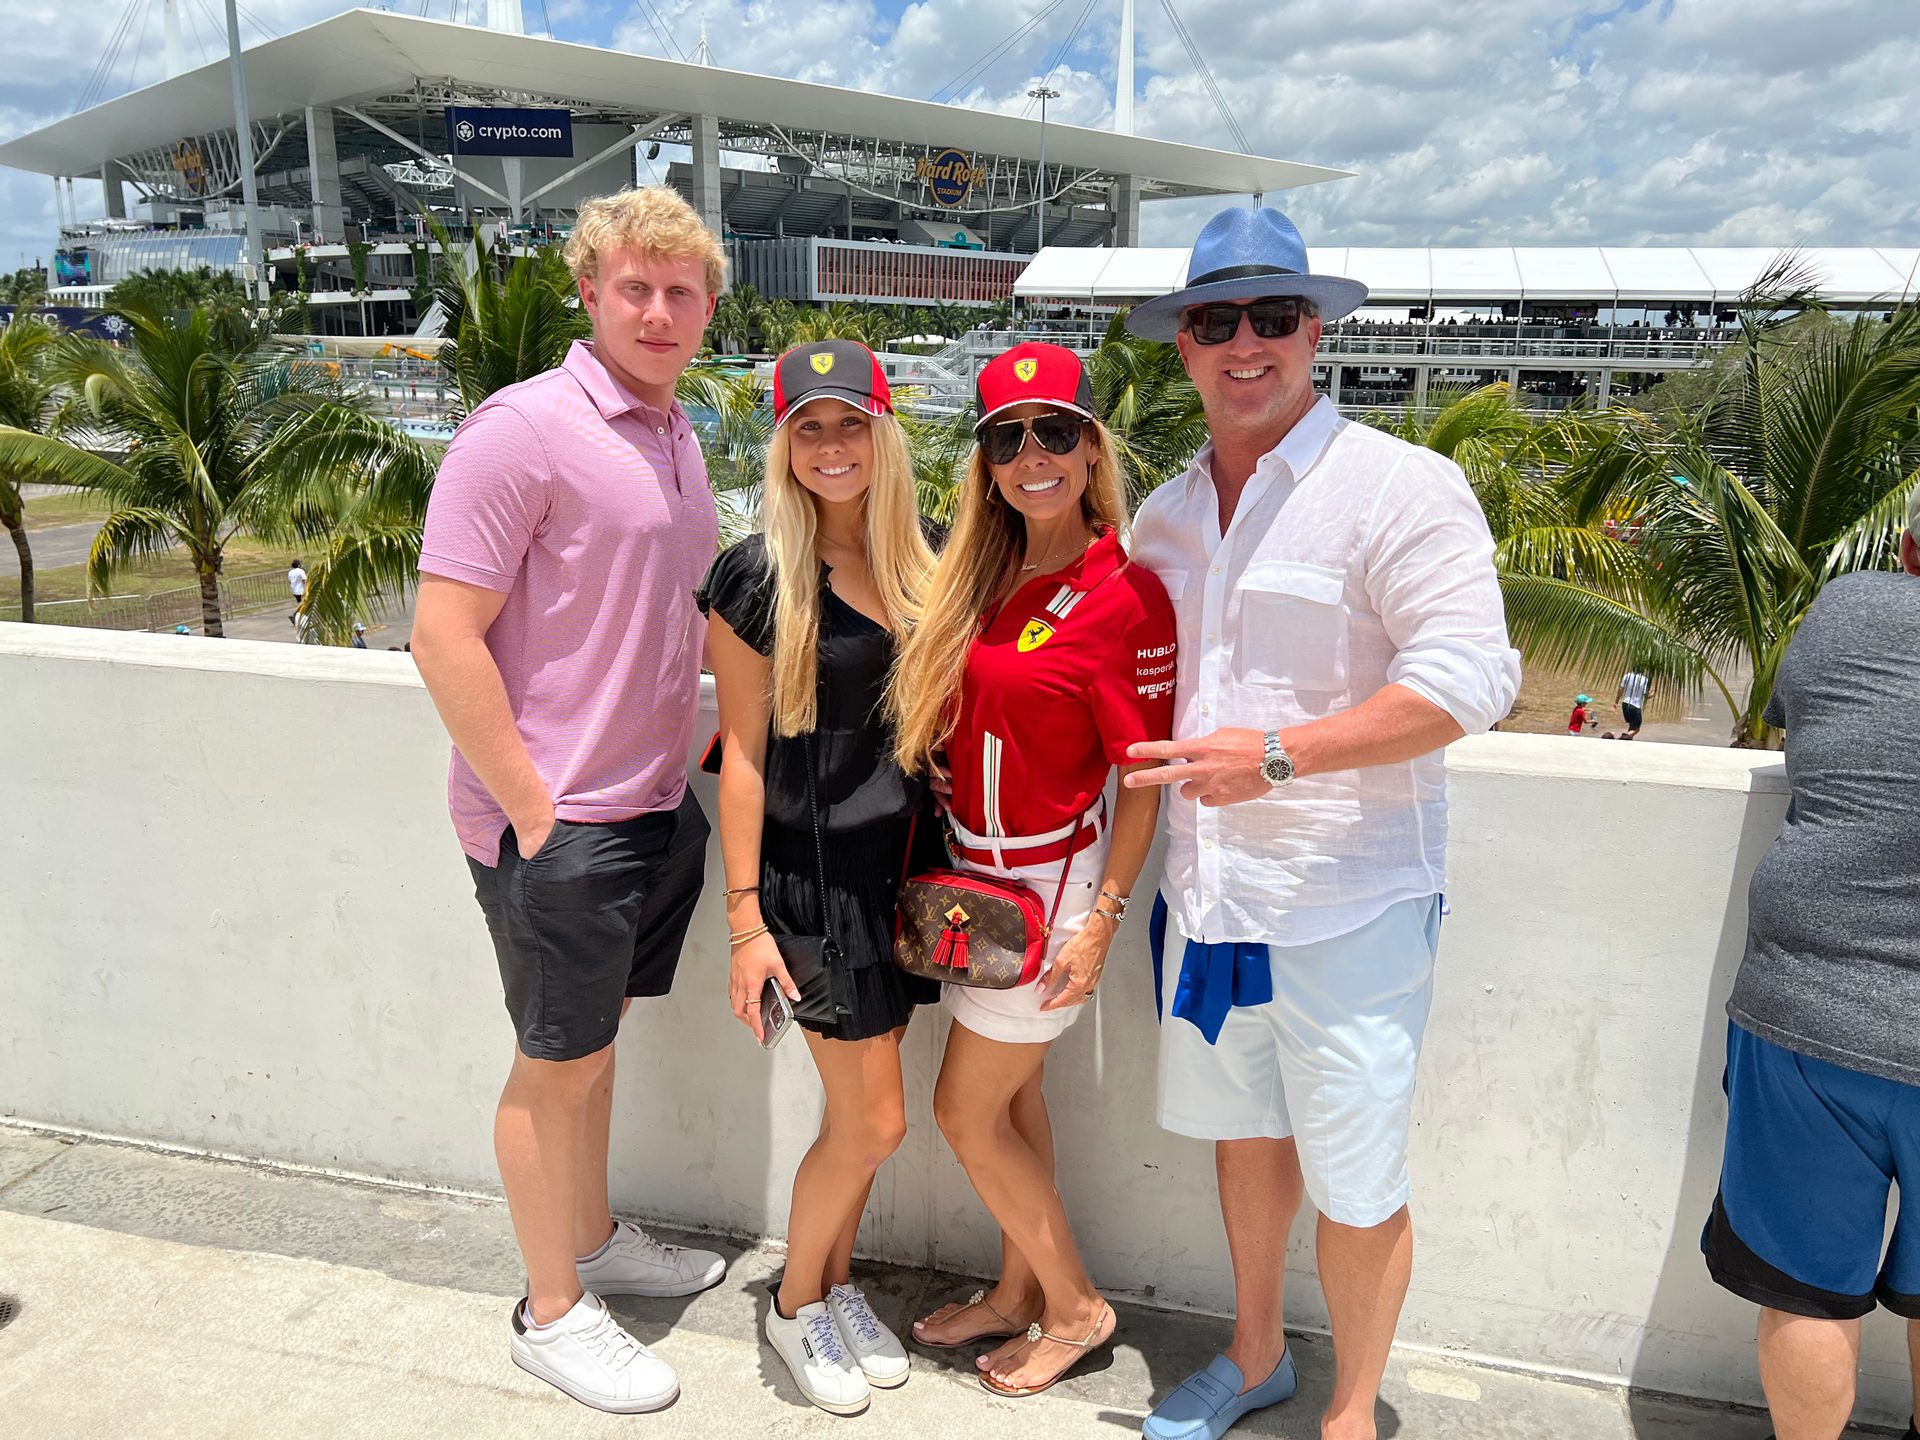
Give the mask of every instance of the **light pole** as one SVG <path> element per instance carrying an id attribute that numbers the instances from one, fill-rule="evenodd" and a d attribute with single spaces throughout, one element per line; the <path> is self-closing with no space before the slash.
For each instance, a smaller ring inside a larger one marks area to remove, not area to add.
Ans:
<path id="1" fill-rule="evenodd" d="M 1049 87 L 1043 83 L 1028 91 L 1029 97 L 1040 101 L 1039 176 L 1037 190 L 1036 213 L 1037 231 L 1035 253 L 1044 248 L 1044 207 L 1046 202 L 1045 145 L 1046 107 L 1049 100 L 1060 97 L 1060 92 Z"/>

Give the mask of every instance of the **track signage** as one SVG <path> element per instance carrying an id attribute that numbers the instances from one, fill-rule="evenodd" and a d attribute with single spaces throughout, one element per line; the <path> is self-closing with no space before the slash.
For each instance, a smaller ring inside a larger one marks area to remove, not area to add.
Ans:
<path id="1" fill-rule="evenodd" d="M 445 111 L 446 136 L 454 154 L 468 156 L 528 156 L 568 158 L 573 155 L 571 114 L 563 109 L 448 106 Z"/>
<path id="2" fill-rule="evenodd" d="M 916 174 L 927 185 L 930 196 L 939 205 L 949 208 L 958 206 L 965 201 L 974 185 L 987 182 L 986 168 L 975 164 L 967 153 L 952 147 L 920 158 Z"/>

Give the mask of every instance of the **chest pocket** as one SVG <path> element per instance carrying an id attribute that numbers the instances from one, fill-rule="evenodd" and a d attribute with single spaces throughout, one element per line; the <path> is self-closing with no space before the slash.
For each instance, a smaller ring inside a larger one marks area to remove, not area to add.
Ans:
<path id="1" fill-rule="evenodd" d="M 1349 643 L 1344 570 L 1293 562 L 1268 561 L 1250 566 L 1239 585 L 1239 628 L 1235 640 L 1234 669 L 1238 682 L 1284 686 L 1301 691 L 1334 692 L 1347 688 Z"/>

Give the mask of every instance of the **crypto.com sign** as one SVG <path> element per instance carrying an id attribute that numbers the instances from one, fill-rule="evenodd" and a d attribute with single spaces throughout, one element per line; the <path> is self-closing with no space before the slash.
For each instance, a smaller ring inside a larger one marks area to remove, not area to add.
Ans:
<path id="1" fill-rule="evenodd" d="M 468 156 L 528 156 L 568 158 L 573 155 L 571 116 L 566 110 L 545 108 L 510 108 L 450 106 L 444 111 L 448 142 L 454 154 Z"/>

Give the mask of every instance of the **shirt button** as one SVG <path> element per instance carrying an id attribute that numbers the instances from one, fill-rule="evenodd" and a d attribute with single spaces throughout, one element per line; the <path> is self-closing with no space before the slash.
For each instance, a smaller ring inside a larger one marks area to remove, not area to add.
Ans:
<path id="1" fill-rule="evenodd" d="M 656 433 L 662 435 L 666 434 L 665 427 L 656 427 Z"/>
<path id="2" fill-rule="evenodd" d="M 1214 841 L 1210 838 L 1202 840 L 1203 848 L 1211 851 L 1214 847 Z"/>
<path id="3" fill-rule="evenodd" d="M 1214 576 L 1219 576 L 1222 572 L 1221 567 L 1217 565 L 1212 568 L 1210 573 Z"/>
<path id="4" fill-rule="evenodd" d="M 1202 714 L 1211 714 L 1211 704 L 1203 703 L 1200 708 Z"/>
<path id="5" fill-rule="evenodd" d="M 1215 634 L 1209 634 L 1206 638 L 1206 641 L 1209 645 L 1218 644 L 1218 636 Z"/>

